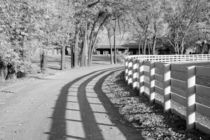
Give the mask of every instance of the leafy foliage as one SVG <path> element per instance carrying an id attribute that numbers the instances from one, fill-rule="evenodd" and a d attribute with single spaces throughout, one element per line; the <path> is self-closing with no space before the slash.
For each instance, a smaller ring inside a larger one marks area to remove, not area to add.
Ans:
<path id="1" fill-rule="evenodd" d="M 73 38 L 74 30 L 74 26 L 72 18 L 74 13 L 74 9 L 72 5 L 71 1 L 66 0 L 62 2 L 55 0 L 51 1 L 47 0 L 40 1 L 38 0 L 34 1 L 30 0 L 4 0 L 0 2 L 0 36 L 0 60 L 4 67 L 11 65 L 15 70 L 15 74 L 19 71 L 26 72 L 25 70 L 30 63 L 30 58 L 33 51 L 39 48 L 45 51 L 53 45 L 57 45 L 59 47 L 68 45 L 70 38 Z"/>

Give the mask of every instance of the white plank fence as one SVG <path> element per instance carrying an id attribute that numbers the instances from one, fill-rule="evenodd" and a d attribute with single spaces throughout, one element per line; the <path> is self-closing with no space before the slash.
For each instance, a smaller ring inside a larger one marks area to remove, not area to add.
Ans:
<path id="1" fill-rule="evenodd" d="M 125 63 L 125 79 L 128 83 L 128 84 L 133 86 L 133 88 L 139 89 L 139 94 L 148 96 L 151 103 L 155 102 L 163 106 L 165 112 L 170 111 L 178 115 L 186 120 L 187 129 L 192 129 L 196 128 L 206 133 L 210 134 L 210 119 L 206 122 L 205 120 L 203 123 L 196 118 L 200 114 L 205 118 L 210 118 L 210 86 L 205 86 L 204 84 L 196 82 L 198 77 L 208 77 L 210 80 L 210 67 L 192 66 L 188 66 L 181 64 L 180 65 L 181 61 L 186 62 L 191 62 L 193 59 L 193 62 L 210 62 L 210 55 L 208 54 L 206 55 L 199 55 L 195 57 L 195 55 L 187 55 L 179 56 L 177 55 L 157 56 L 157 58 L 151 56 L 142 55 L 144 56 L 127 56 Z M 172 58 L 169 57 L 172 56 Z"/>
<path id="2" fill-rule="evenodd" d="M 210 54 L 192 54 L 188 55 L 137 55 L 127 56 L 126 59 L 137 59 L 143 61 L 158 62 L 171 63 L 175 63 L 173 62 L 177 63 L 190 62 L 202 62 L 209 61 L 210 59 Z"/>

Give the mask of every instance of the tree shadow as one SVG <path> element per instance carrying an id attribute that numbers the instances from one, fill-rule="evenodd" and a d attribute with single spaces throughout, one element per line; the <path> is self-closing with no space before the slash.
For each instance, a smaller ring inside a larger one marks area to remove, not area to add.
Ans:
<path id="1" fill-rule="evenodd" d="M 81 140 L 85 139 L 96 140 L 101 140 L 105 139 L 102 130 L 101 126 L 110 127 L 114 127 L 118 128 L 120 132 L 124 135 L 126 139 L 132 140 L 131 137 L 134 139 L 142 139 L 144 138 L 138 135 L 134 136 L 132 135 L 136 134 L 142 134 L 138 131 L 135 131 L 137 133 L 131 133 L 130 129 L 119 121 L 117 121 L 120 117 L 118 113 L 116 113 L 114 107 L 108 99 L 104 94 L 101 89 L 102 84 L 106 77 L 110 75 L 111 73 L 108 74 L 99 79 L 96 84 L 94 87 L 95 94 L 96 94 L 100 102 L 90 102 L 89 99 L 94 97 L 89 96 L 90 92 L 87 89 L 88 85 L 96 77 L 109 71 L 116 71 L 120 68 L 112 68 L 93 72 L 78 78 L 67 84 L 61 89 L 60 93 L 56 102 L 52 116 L 50 119 L 52 119 L 51 130 L 45 133 L 49 135 L 48 140 L 65 140 L 70 138 L 75 139 Z M 96 119 L 97 114 L 99 117 L 100 115 L 107 116 L 110 118 L 114 118 L 116 119 L 111 119 L 111 123 L 107 122 L 101 122 Z M 104 111 L 98 111 L 93 109 L 94 105 L 99 107 L 103 106 L 105 109 Z M 74 108 L 69 108 L 69 103 L 74 104 Z M 73 88 L 73 91 L 68 91 Z"/>

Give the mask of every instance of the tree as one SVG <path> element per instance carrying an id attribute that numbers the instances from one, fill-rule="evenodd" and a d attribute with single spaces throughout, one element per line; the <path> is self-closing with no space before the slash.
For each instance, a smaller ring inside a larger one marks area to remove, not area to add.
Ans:
<path id="1" fill-rule="evenodd" d="M 61 48 L 61 69 L 64 69 L 65 65 L 65 48 L 70 45 L 70 41 L 74 36 L 74 30 L 73 17 L 74 11 L 72 3 L 69 2 L 71 1 L 66 0 L 61 2 L 57 0 L 52 1 L 46 0 L 42 2 L 44 3 L 39 3 L 38 7 L 44 12 L 40 13 L 39 22 L 40 23 L 38 27 L 37 28 L 38 31 L 37 35 L 42 44 L 41 49 L 42 47 L 43 52 L 42 56 L 46 56 L 45 51 L 46 51 L 51 48 L 52 45 L 57 46 Z"/>
<path id="2" fill-rule="evenodd" d="M 1 47 L 1 50 L 3 50 L 9 53 L 3 54 L 2 55 L 1 60 L 3 64 L 2 67 L 7 67 L 7 74 L 6 79 L 13 78 L 15 78 L 18 71 L 23 72 L 27 71 L 27 67 L 29 62 L 29 51 L 31 47 L 31 46 L 28 45 L 30 41 L 32 38 L 32 34 L 34 29 L 33 16 L 33 12 L 35 11 L 34 7 L 29 5 L 29 2 L 24 1 L 4 0 L 1 3 L 0 13 L 1 19 L 0 23 L 2 28 L 1 37 L 2 35 L 1 41 L 1 45 L 3 44 L 7 46 L 6 48 Z M 13 56 L 15 55 L 16 57 Z"/>
<path id="3" fill-rule="evenodd" d="M 97 38 L 99 32 L 102 28 L 107 19 L 108 19 L 109 15 L 103 8 L 103 3 L 99 1 L 92 1 L 88 2 L 84 1 L 75 1 L 74 5 L 76 5 L 76 9 L 75 16 L 76 22 L 79 23 L 80 27 L 81 28 L 77 28 L 77 30 L 81 30 L 80 37 L 83 43 L 81 49 L 82 53 L 82 60 L 81 64 L 85 66 L 87 65 L 87 62 L 90 66 L 92 59 L 92 55 L 95 45 Z"/>
<path id="4" fill-rule="evenodd" d="M 189 0 L 187 1 L 182 1 L 184 2 L 179 1 L 175 1 L 175 7 L 170 7 L 170 12 L 167 12 L 166 17 L 166 19 L 169 25 L 168 42 L 172 45 L 174 49 L 177 54 L 183 54 L 185 50 L 186 42 L 186 38 L 192 28 L 194 28 L 195 25 L 205 17 L 208 8 L 208 1 L 204 0 Z"/>
<path id="5" fill-rule="evenodd" d="M 104 5 L 108 5 L 107 7 L 107 11 L 109 14 L 109 16 L 104 24 L 106 24 L 103 26 L 105 26 L 108 32 L 108 36 L 109 40 L 110 48 L 111 55 L 110 56 L 111 63 L 117 64 L 117 57 L 116 40 L 116 35 L 118 31 L 120 34 L 124 32 L 121 31 L 121 25 L 124 26 L 124 17 L 126 13 L 127 8 L 126 3 L 126 1 L 113 1 L 111 0 Z M 114 52 L 114 54 L 112 54 L 112 48 L 112 44 L 113 44 Z M 112 41 L 111 38 L 113 35 L 113 43 L 111 41 Z M 113 59 L 112 56 L 112 55 L 113 55 Z M 123 29 L 125 29 L 124 27 Z"/>
<path id="6" fill-rule="evenodd" d="M 145 54 L 146 54 L 148 38 L 149 34 L 149 26 L 151 22 L 151 15 L 149 10 L 150 8 L 149 2 L 147 1 L 141 1 L 135 0 L 132 4 L 131 2 L 132 7 L 135 7 L 133 8 L 132 8 L 130 13 L 131 13 L 132 20 L 130 21 L 133 21 L 133 25 L 136 26 L 136 25 L 138 26 L 134 28 L 141 28 L 136 31 L 139 31 L 139 41 L 140 39 L 141 34 L 143 39 L 143 44 L 142 53 Z"/>
<path id="7" fill-rule="evenodd" d="M 110 27 L 111 26 L 106 26 L 107 34 L 109 42 L 110 48 L 110 63 L 113 64 L 114 64 L 113 57 L 113 50 L 112 44 L 111 40 L 112 42 L 111 37 L 111 31 L 112 31 Z"/>
<path id="8" fill-rule="evenodd" d="M 159 38 L 164 35 L 163 34 L 164 23 L 163 20 L 164 20 L 163 15 L 164 12 L 162 6 L 163 1 L 155 0 L 150 0 L 146 1 L 142 0 L 135 0 L 130 3 L 129 7 L 133 7 L 128 10 L 130 11 L 128 15 L 129 17 L 130 24 L 133 28 L 133 32 L 135 32 L 135 35 L 137 39 L 138 37 L 139 47 L 139 54 L 142 53 L 144 54 L 149 53 L 155 54 L 157 38 Z"/>
<path id="9" fill-rule="evenodd" d="M 92 60 L 92 55 L 94 48 L 95 50 L 95 45 L 97 40 L 98 34 L 104 27 L 107 23 L 114 21 L 118 22 L 120 17 L 122 17 L 122 16 L 125 11 L 125 0 L 121 1 L 117 0 L 103 0 L 97 1 L 91 0 L 90 2 L 84 1 L 76 1 L 75 3 L 77 11 L 76 12 L 75 16 L 76 20 L 80 23 L 81 35 L 80 37 L 83 42 L 82 48 L 83 56 L 82 54 L 83 61 L 88 60 L 88 64 L 90 65 Z M 114 26 L 115 28 L 118 26 Z"/>
<path id="10" fill-rule="evenodd" d="M 39 48 L 42 50 L 42 60 L 43 64 L 41 64 L 42 70 L 45 70 L 46 65 L 46 61 L 45 52 L 53 45 L 64 46 L 69 45 L 69 41 L 73 38 L 74 31 L 72 19 L 74 13 L 74 9 L 72 5 L 69 0 L 63 1 L 61 2 L 57 0 L 50 1 L 48 0 L 38 1 L 40 0 L 31 1 L 33 0 L 4 0 L 0 2 L 0 17 L 1 33 L 0 31 L 1 41 L 0 39 L 1 46 L 0 50 L 1 54 L 0 61 L 1 65 L 0 69 L 7 69 L 6 78 L 14 77 L 20 72 L 26 73 L 30 69 L 30 65 L 32 50 Z M 8 53 L 2 53 L 6 51 Z"/>

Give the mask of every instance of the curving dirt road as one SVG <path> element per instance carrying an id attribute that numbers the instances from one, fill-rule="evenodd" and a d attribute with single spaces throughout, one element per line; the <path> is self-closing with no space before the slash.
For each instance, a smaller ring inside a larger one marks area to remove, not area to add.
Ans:
<path id="1" fill-rule="evenodd" d="M 141 136 L 141 133 L 132 128 L 121 123 L 119 114 L 105 95 L 102 89 L 102 85 L 105 78 L 113 72 L 116 71 L 122 70 L 121 66 L 102 65 L 100 66 L 92 66 L 92 67 L 76 69 L 59 73 L 58 74 L 41 79 L 28 80 L 1 90 L 0 94 L 4 95 L 0 102 L 0 140 L 87 140 L 131 140 L 146 139 Z"/>

